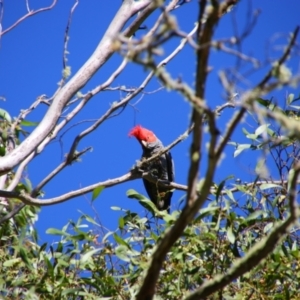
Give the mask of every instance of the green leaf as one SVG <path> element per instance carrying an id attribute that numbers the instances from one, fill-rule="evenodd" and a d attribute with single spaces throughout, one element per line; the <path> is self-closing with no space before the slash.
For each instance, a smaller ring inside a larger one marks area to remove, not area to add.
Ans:
<path id="1" fill-rule="evenodd" d="M 25 178 L 26 189 L 28 192 L 32 191 L 32 185 L 31 181 L 27 178 Z"/>
<path id="2" fill-rule="evenodd" d="M 11 267 L 19 263 L 20 263 L 20 258 L 13 258 L 15 259 L 6 260 L 3 264 L 4 267 Z"/>
<path id="3" fill-rule="evenodd" d="M 230 199 L 231 200 L 235 202 L 236 201 L 231 190 L 226 190 L 226 193 L 227 195 Z"/>
<path id="4" fill-rule="evenodd" d="M 154 203 L 150 200 L 146 198 L 143 200 L 139 200 L 139 202 L 145 209 L 149 210 L 152 214 L 156 214 L 160 216 L 164 214 L 164 212 L 159 211 Z"/>
<path id="5" fill-rule="evenodd" d="M 127 197 L 132 198 L 139 200 L 147 200 L 147 198 L 133 189 L 129 189 L 126 193 Z"/>
<path id="6" fill-rule="evenodd" d="M 83 218 L 85 218 L 88 222 L 98 226 L 99 226 L 101 225 L 97 223 L 93 218 L 79 210 L 78 211 L 82 214 Z"/>
<path id="7" fill-rule="evenodd" d="M 248 129 L 242 128 L 242 131 L 245 135 L 246 136 L 250 134 L 251 133 L 246 130 Z"/>
<path id="8" fill-rule="evenodd" d="M 251 144 L 242 144 L 238 145 L 238 146 L 234 153 L 234 157 L 236 157 L 243 151 L 247 149 L 251 148 Z"/>
<path id="9" fill-rule="evenodd" d="M 96 199 L 103 190 L 105 187 L 103 186 L 99 186 L 97 187 L 93 190 L 92 197 L 92 202 Z"/>
<path id="10" fill-rule="evenodd" d="M 118 211 L 122 210 L 122 208 L 115 206 L 113 206 L 109 207 L 113 210 Z"/>
<path id="11" fill-rule="evenodd" d="M 260 159 L 259 159 L 255 168 L 255 171 L 258 176 L 264 178 L 268 178 L 269 172 L 265 162 L 265 160 L 266 159 L 262 158 Z"/>
<path id="12" fill-rule="evenodd" d="M 50 228 L 46 230 L 46 233 L 49 234 L 63 236 L 69 236 L 71 235 L 61 230 L 59 230 L 54 228 Z"/>
<path id="13" fill-rule="evenodd" d="M 231 145 L 235 147 L 238 147 L 238 143 L 234 142 L 227 142 L 228 145 Z"/>
<path id="14" fill-rule="evenodd" d="M 39 249 L 39 253 L 43 252 L 46 248 L 47 247 L 47 243 L 45 243 L 41 245 Z"/>
<path id="15" fill-rule="evenodd" d="M 88 252 L 81 256 L 80 261 L 83 265 L 84 264 L 95 254 L 101 250 L 101 248 L 97 248 L 99 249 L 94 249 Z"/>
<path id="16" fill-rule="evenodd" d="M 255 130 L 255 135 L 258 136 L 260 135 L 267 130 L 267 128 L 271 125 L 269 124 L 264 124 L 260 126 Z"/>
<path id="17" fill-rule="evenodd" d="M 208 207 L 205 208 L 201 209 L 200 209 L 199 213 L 199 217 L 198 215 L 197 220 L 199 220 L 207 216 L 212 215 L 213 215 L 214 212 L 219 210 L 220 208 L 217 206 L 212 206 Z"/>
<path id="18" fill-rule="evenodd" d="M 260 189 L 262 190 L 276 188 L 282 189 L 283 187 L 279 185 L 270 183 L 264 183 L 260 185 Z"/>
<path id="19" fill-rule="evenodd" d="M 287 100 L 287 104 L 289 105 L 293 102 L 294 98 L 294 93 L 293 95 L 292 93 L 288 95 Z"/>
<path id="20" fill-rule="evenodd" d="M 28 126 L 26 127 L 32 126 L 36 126 L 40 123 L 39 122 L 35 122 L 24 120 L 22 121 L 21 121 L 20 125 L 23 126 Z"/>
<path id="21" fill-rule="evenodd" d="M 219 185 L 216 192 L 216 200 L 218 201 L 220 195 L 225 185 L 226 180 L 223 180 Z"/>
<path id="22" fill-rule="evenodd" d="M 2 146 L 0 146 L 0 156 L 4 156 L 6 153 L 6 147 Z"/>
<path id="23" fill-rule="evenodd" d="M 125 222 L 123 217 L 120 217 L 119 220 L 119 228 L 122 229 L 124 228 Z"/>
<path id="24" fill-rule="evenodd" d="M 81 232 L 80 234 L 74 235 L 69 235 L 70 238 L 74 240 L 79 241 L 88 240 L 89 236 L 87 233 Z"/>
<path id="25" fill-rule="evenodd" d="M 276 105 L 277 104 L 272 103 L 272 100 L 266 100 L 261 98 L 257 98 L 256 101 L 265 107 L 272 111 L 275 111 L 283 113 L 283 110 Z"/>
<path id="26" fill-rule="evenodd" d="M 128 248 L 124 246 L 120 245 L 115 248 L 115 252 L 118 257 L 122 260 L 128 262 L 130 262 L 130 259 L 128 253 Z"/>
<path id="27" fill-rule="evenodd" d="M 106 233 L 102 240 L 102 243 L 104 243 L 107 239 L 109 236 L 114 234 L 114 232 L 109 232 L 107 233 Z"/>
<path id="28" fill-rule="evenodd" d="M 151 213 L 160 215 L 161 212 L 159 211 L 153 202 L 143 195 L 139 193 L 132 189 L 131 189 L 126 192 L 126 193 L 129 198 L 137 199 L 142 206 L 151 212 Z"/>
<path id="29" fill-rule="evenodd" d="M 256 101 L 265 107 L 268 108 L 271 102 L 271 100 L 266 100 L 261 98 L 257 98 Z"/>
<path id="30" fill-rule="evenodd" d="M 69 295 L 70 294 L 74 295 L 78 295 L 79 289 L 71 288 L 67 288 L 69 289 L 63 289 L 62 293 L 60 294 L 63 296 Z"/>
<path id="31" fill-rule="evenodd" d="M 248 137 L 246 138 L 253 140 L 257 140 L 257 135 L 255 134 L 249 134 L 245 136 Z"/>
<path id="32" fill-rule="evenodd" d="M 225 185 L 226 181 L 233 178 L 233 176 L 231 175 L 227 177 L 226 177 L 219 185 L 216 192 L 216 199 L 217 201 Z"/>
<path id="33" fill-rule="evenodd" d="M 47 270 L 47 274 L 49 277 L 50 275 L 53 281 L 54 279 L 54 269 L 52 264 L 46 255 L 44 257 L 44 261 L 46 262 Z"/>
<path id="34" fill-rule="evenodd" d="M 22 246 L 19 250 L 20 256 L 27 266 L 31 268 L 32 266 L 32 265 L 28 257 L 28 253 Z"/>
<path id="35" fill-rule="evenodd" d="M 233 244 L 234 244 L 235 240 L 235 236 L 233 232 L 232 226 L 231 226 L 227 228 L 227 232 L 225 233 L 227 233 L 227 237 L 230 243 Z"/>
<path id="36" fill-rule="evenodd" d="M 244 221 L 245 222 L 253 220 L 257 220 L 260 216 L 264 214 L 265 213 L 261 210 L 258 210 L 254 212 L 249 215 Z"/>
<path id="37" fill-rule="evenodd" d="M 295 170 L 293 168 L 289 171 L 288 176 L 288 191 L 290 191 L 292 181 L 295 175 Z"/>
<path id="38" fill-rule="evenodd" d="M 274 222 L 271 222 L 269 223 L 264 227 L 263 232 L 266 233 L 269 231 L 270 231 L 274 224 L 272 223 Z"/>
<path id="39" fill-rule="evenodd" d="M 70 262 L 65 261 L 64 259 L 58 258 L 57 259 L 57 267 L 59 265 L 65 267 L 69 267 L 70 266 Z"/>
<path id="40" fill-rule="evenodd" d="M 131 248 L 128 243 L 123 240 L 120 236 L 115 233 L 114 232 L 113 236 L 116 242 L 120 245 L 126 246 L 129 250 Z"/>
<path id="41" fill-rule="evenodd" d="M 10 124 L 12 121 L 12 119 L 9 113 L 5 110 L 0 108 L 0 117 L 5 120 L 9 122 Z"/>

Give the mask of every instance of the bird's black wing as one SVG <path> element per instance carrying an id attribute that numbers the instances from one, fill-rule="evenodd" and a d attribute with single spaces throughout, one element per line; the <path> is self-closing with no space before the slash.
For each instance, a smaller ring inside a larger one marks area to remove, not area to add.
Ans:
<path id="1" fill-rule="evenodd" d="M 175 169 L 174 162 L 172 158 L 172 156 L 170 152 L 167 152 L 165 155 L 166 159 L 168 175 L 168 180 L 171 182 L 175 181 Z"/>

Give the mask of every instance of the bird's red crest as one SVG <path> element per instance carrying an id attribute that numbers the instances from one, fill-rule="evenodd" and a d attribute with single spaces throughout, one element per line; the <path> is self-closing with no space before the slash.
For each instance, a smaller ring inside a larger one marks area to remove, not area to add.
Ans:
<path id="1" fill-rule="evenodd" d="M 132 136 L 136 137 L 139 141 L 154 142 L 157 140 L 157 139 L 154 133 L 151 131 L 145 128 L 144 128 L 139 125 L 136 125 L 129 133 L 130 138 Z"/>

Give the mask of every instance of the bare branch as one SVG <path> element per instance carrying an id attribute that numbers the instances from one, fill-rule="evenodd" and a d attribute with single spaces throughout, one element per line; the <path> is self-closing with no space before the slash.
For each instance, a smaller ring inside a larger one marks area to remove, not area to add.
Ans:
<path id="1" fill-rule="evenodd" d="M 140 1 L 124 0 L 121 6 L 96 49 L 95 51 L 78 72 L 72 77 L 68 83 L 58 91 L 53 100 L 51 105 L 40 124 L 37 127 L 15 150 L 4 158 L 0 158 L 0 174 L 6 173 L 18 164 L 38 147 L 47 137 L 54 128 L 64 108 L 77 91 L 79 91 L 90 79 L 95 73 L 108 59 L 114 52 L 113 47 L 109 46 L 128 20 L 139 11 L 147 7 L 151 2 L 150 0 Z"/>
<path id="2" fill-rule="evenodd" d="M 14 208 L 14 209 L 7 214 L 1 219 L 0 220 L 0 225 L 4 223 L 6 221 L 12 218 L 26 206 L 27 205 L 23 203 L 19 205 L 15 207 Z"/>
<path id="3" fill-rule="evenodd" d="M 46 95 L 40 95 L 36 100 L 28 109 L 22 110 L 21 111 L 19 115 L 15 120 L 13 123 L 11 128 L 12 132 L 14 132 L 17 126 L 25 119 L 27 115 L 33 111 L 38 105 L 45 102 Z"/>
<path id="4" fill-rule="evenodd" d="M 57 1 L 58 0 L 53 0 L 52 4 L 51 5 L 47 7 L 41 8 L 35 11 L 31 10 L 29 10 L 29 6 L 27 1 L 27 7 L 28 13 L 15 22 L 15 23 L 8 28 L 0 32 L 0 37 L 8 32 L 14 28 L 18 25 L 23 21 L 28 18 L 42 12 L 50 10 L 56 5 Z"/>
<path id="5" fill-rule="evenodd" d="M 123 35 L 126 37 L 131 37 L 141 26 L 144 21 L 159 7 L 157 1 L 151 1 L 153 2 L 142 11 L 139 14 L 135 20 L 124 30 Z M 173 9 L 179 1 L 180 0 L 172 0 L 166 9 L 169 10 Z M 161 15 L 158 19 L 151 32 L 155 32 L 156 24 L 160 22 L 162 16 Z"/>
<path id="6" fill-rule="evenodd" d="M 261 89 L 265 86 L 268 81 L 273 77 L 274 71 L 277 67 L 279 69 L 283 63 L 287 60 L 292 48 L 294 45 L 299 32 L 300 27 L 298 26 L 297 26 L 294 31 L 292 35 L 289 43 L 286 48 L 283 55 L 282 56 L 273 67 L 269 71 L 266 75 L 261 81 L 258 85 L 257 87 Z"/>
<path id="7" fill-rule="evenodd" d="M 48 206 L 64 202 L 75 197 L 83 195 L 92 191 L 96 188 L 100 186 L 109 187 L 114 186 L 121 183 L 140 178 L 141 174 L 140 176 L 137 172 L 131 172 L 119 177 L 90 185 L 84 188 L 69 192 L 63 195 L 49 199 L 40 200 L 28 195 L 25 191 L 21 192 L 16 192 L 0 191 L 0 196 L 11 198 L 15 198 L 20 200 L 24 203 L 28 205 Z"/>
<path id="8" fill-rule="evenodd" d="M 221 50 L 224 52 L 235 56 L 242 60 L 251 62 L 254 66 L 255 67 L 257 68 L 260 64 L 259 60 L 253 57 L 251 57 L 243 53 L 225 46 L 224 43 L 217 41 L 216 42 L 212 42 L 212 47 L 216 48 L 217 50 Z"/>
<path id="9" fill-rule="evenodd" d="M 145 177 L 149 174 L 140 170 L 141 165 L 142 166 L 149 161 L 143 161 L 143 162 L 126 174 L 117 178 L 111 179 L 91 185 L 81 189 L 67 193 L 58 197 L 53 198 L 45 200 L 40 200 L 35 198 L 38 194 L 42 187 L 59 173 L 62 169 L 66 167 L 70 163 L 67 159 L 57 167 L 38 184 L 29 195 L 24 192 L 18 192 L 6 191 L 0 190 L 0 197 L 15 198 L 19 199 L 26 204 L 31 205 L 41 205 L 39 206 L 51 205 L 64 202 L 72 198 L 85 194 L 94 190 L 97 186 L 111 187 L 124 182 L 141 178 Z M 19 180 L 19 177 L 22 172 L 24 168 L 28 163 L 34 156 L 32 153 L 27 159 L 23 161 L 18 170 L 15 182 L 16 184 Z M 185 138 L 192 129 L 193 128 L 189 128 L 185 133 L 178 138 L 169 146 L 165 152 L 172 148 Z M 184 190 L 184 186 L 179 184 L 173 183 L 169 183 L 158 181 L 157 184 L 164 186 L 170 186 L 177 189 Z M 71 162 L 75 160 L 91 148 L 87 148 L 82 151 L 78 153 L 73 157 Z"/>
<path id="10" fill-rule="evenodd" d="M 66 159 L 64 162 L 63 162 L 58 166 L 41 181 L 32 191 L 31 194 L 32 197 L 36 197 L 44 186 L 51 180 L 61 171 L 67 166 L 70 164 Z M 77 153 L 75 153 L 72 159 L 73 162 L 77 161 L 82 155 L 91 150 L 91 147 L 88 147 Z"/>
<path id="11" fill-rule="evenodd" d="M 143 90 L 148 83 L 155 74 L 155 72 L 153 69 L 148 75 L 139 87 L 137 88 L 131 93 L 123 99 L 117 103 L 114 103 L 106 112 L 101 118 L 91 126 L 82 132 L 75 138 L 70 150 L 68 156 L 72 157 L 72 154 L 76 149 L 81 139 L 93 131 L 102 123 L 107 119 L 118 109 L 127 105 L 127 103 Z M 164 66 L 172 60 L 183 48 L 187 44 L 188 38 L 194 34 L 197 28 L 197 24 L 194 29 L 190 32 L 186 38 L 181 41 L 178 47 L 168 56 L 164 59 L 158 64 L 157 68 Z M 89 95 L 94 95 L 104 89 L 111 84 L 112 80 L 108 79 L 105 83 L 99 86 L 89 93 Z M 127 59 L 125 58 L 120 66 L 114 73 L 110 78 L 115 78 L 123 69 L 127 63 Z"/>
<path id="12" fill-rule="evenodd" d="M 72 19 L 73 15 L 74 12 L 76 8 L 79 3 L 79 0 L 75 0 L 75 2 L 71 9 L 67 25 L 65 31 L 64 40 L 64 44 L 63 61 L 63 68 L 64 70 L 67 66 L 67 56 L 68 50 L 67 50 L 69 38 L 69 32 Z"/>
<path id="13" fill-rule="evenodd" d="M 148 38 L 154 35 L 154 34 L 157 30 L 159 26 L 162 22 L 164 18 L 168 16 L 167 13 L 168 13 L 176 8 L 179 1 L 177 0 L 172 0 L 163 11 L 163 13 L 159 16 L 154 25 L 149 31 L 148 29 L 147 35 L 146 33 L 145 38 Z"/>

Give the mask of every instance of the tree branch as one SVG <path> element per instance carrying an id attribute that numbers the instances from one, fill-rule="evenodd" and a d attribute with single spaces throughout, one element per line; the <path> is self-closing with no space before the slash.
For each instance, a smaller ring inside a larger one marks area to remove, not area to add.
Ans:
<path id="1" fill-rule="evenodd" d="M 76 8 L 79 3 L 79 0 L 75 0 L 75 2 L 72 7 L 70 11 L 69 17 L 65 31 L 64 38 L 64 44 L 63 61 L 63 68 L 64 70 L 67 66 L 67 60 L 68 46 L 69 36 L 68 36 L 72 19 L 74 12 Z M 64 79 L 65 78 L 61 79 L 64 80 Z"/>
<path id="2" fill-rule="evenodd" d="M 4 158 L 0 158 L 0 174 L 4 174 L 20 163 L 24 159 L 37 148 L 50 133 L 52 131 L 61 115 L 63 109 L 74 95 L 78 91 L 85 86 L 85 85 L 97 71 L 108 59 L 114 52 L 114 50 L 111 44 L 117 35 L 124 26 L 127 21 L 135 14 L 149 5 L 152 1 L 148 0 L 141 1 L 124 0 L 121 6 L 100 42 L 95 51 L 77 73 L 72 77 L 68 83 L 58 91 L 53 100 L 51 105 L 40 124 L 36 128 L 15 150 Z"/>
<path id="3" fill-rule="evenodd" d="M 31 197 L 36 197 L 44 186 L 51 180 L 61 171 L 67 166 L 71 164 L 73 162 L 78 160 L 82 155 L 91 150 L 91 147 L 88 147 L 77 153 L 73 154 L 72 160 L 66 160 L 63 162 L 58 166 L 50 173 L 33 189 L 31 193 Z"/>
<path id="4" fill-rule="evenodd" d="M 42 187 L 61 171 L 65 167 L 70 163 L 66 160 L 56 168 L 39 183 L 33 190 L 29 196 L 25 191 L 17 192 L 0 190 L 0 196 L 11 198 L 16 198 L 22 201 L 26 204 L 31 205 L 35 205 L 44 206 L 51 205 L 64 202 L 72 198 L 85 194 L 94 190 L 97 186 L 109 187 L 117 185 L 127 181 L 143 178 L 143 176 L 147 176 L 147 174 L 139 169 L 148 162 L 148 160 L 141 163 L 137 166 L 133 168 L 130 172 L 124 175 L 119 177 L 94 184 L 81 189 L 64 194 L 60 196 L 49 199 L 45 199 L 41 200 L 35 198 Z M 164 186 L 172 186 L 173 188 L 184 189 L 184 186 L 174 183 L 167 183 L 158 181 L 157 184 Z M 182 137 L 187 135 L 184 134 L 175 140 L 175 144 L 174 142 L 168 146 L 168 150 L 175 146 L 184 139 Z M 22 171 L 21 166 L 24 168 L 28 162 L 35 155 L 31 154 L 20 166 L 20 170 L 19 175 Z M 73 155 L 72 161 L 77 158 L 81 155 L 85 153 L 90 148 L 88 148 L 76 154 L 75 158 Z M 188 129 L 187 132 L 190 130 L 192 129 Z"/>
<path id="5" fill-rule="evenodd" d="M 72 156 L 78 145 L 81 139 L 93 131 L 112 115 L 115 111 L 124 106 L 137 95 L 144 90 L 145 86 L 148 84 L 151 79 L 155 74 L 155 72 L 153 69 L 148 75 L 139 87 L 135 89 L 127 96 L 123 99 L 117 103 L 115 103 L 106 111 L 104 115 L 100 118 L 91 126 L 77 135 L 73 142 L 71 147 L 69 153 L 68 157 L 72 157 Z M 198 26 L 195 26 L 193 30 L 189 33 L 185 39 L 183 39 L 173 52 L 164 59 L 158 64 L 157 68 L 164 66 L 168 63 L 181 51 L 188 41 L 189 37 L 191 37 L 195 32 Z M 105 83 L 99 86 L 89 93 L 92 97 L 93 96 L 111 84 L 112 80 L 108 79 Z M 123 69 L 127 62 L 126 57 L 123 62 L 110 78 L 115 78 Z M 184 137 L 176 143 L 176 144 L 180 142 Z M 191 132 L 189 130 L 188 134 Z"/>
<path id="6" fill-rule="evenodd" d="M 0 30 L 0 37 L 2 36 L 14 28 L 23 21 L 29 17 L 33 16 L 41 12 L 47 11 L 50 10 L 56 5 L 57 1 L 58 0 L 53 0 L 53 1 L 51 5 L 47 7 L 41 8 L 35 11 L 32 10 L 28 11 L 28 13 L 15 22 L 15 23 L 8 28 L 2 31 L 2 33 Z M 27 8 L 28 10 L 28 5 Z"/>
<path id="7" fill-rule="evenodd" d="M 273 66 L 261 81 L 257 86 L 258 88 L 262 89 L 266 84 L 274 75 L 274 69 L 276 68 L 280 68 L 282 65 L 288 58 L 292 48 L 294 45 L 299 32 L 299 26 L 297 26 L 294 31 L 291 37 L 290 41 L 285 50 L 283 54 L 279 60 Z"/>
<path id="8" fill-rule="evenodd" d="M 179 218 L 171 229 L 165 235 L 161 240 L 158 246 L 152 256 L 152 260 L 147 272 L 146 276 L 136 298 L 137 300 L 148 299 L 152 299 L 155 292 L 155 286 L 158 279 L 159 273 L 164 260 L 167 253 L 171 247 L 180 236 L 186 226 L 197 211 L 201 203 L 203 203 L 209 192 L 212 179 L 211 168 L 209 168 L 209 176 L 206 181 L 207 183 L 203 191 L 203 197 L 197 198 L 198 194 L 196 188 L 198 177 L 198 171 L 200 159 L 200 152 L 202 136 L 202 129 L 201 127 L 203 118 L 204 108 L 210 119 L 209 123 L 210 128 L 213 133 L 211 144 L 215 144 L 216 138 L 214 130 L 214 117 L 204 103 L 204 86 L 206 78 L 207 66 L 209 51 L 209 47 L 205 48 L 200 48 L 197 53 L 196 97 L 190 97 L 196 101 L 192 116 L 192 124 L 194 124 L 193 139 L 191 149 L 191 163 L 188 178 L 187 204 L 184 208 Z M 200 1 L 200 12 L 198 20 L 198 45 L 210 43 L 214 27 L 218 20 L 218 7 L 217 2 L 213 1 L 214 6 L 206 22 L 203 31 L 200 25 L 206 8 L 206 0 Z M 167 81 L 168 85 L 171 82 Z"/>

